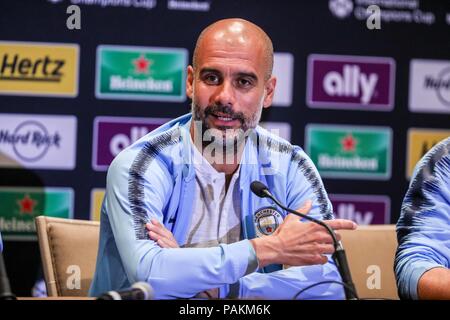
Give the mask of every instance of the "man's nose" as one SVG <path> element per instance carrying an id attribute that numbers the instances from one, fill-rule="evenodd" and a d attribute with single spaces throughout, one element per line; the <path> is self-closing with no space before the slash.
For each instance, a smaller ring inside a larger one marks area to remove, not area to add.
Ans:
<path id="1" fill-rule="evenodd" d="M 216 105 L 230 106 L 231 108 L 234 104 L 235 100 L 235 94 L 234 89 L 231 82 L 229 81 L 223 81 L 221 85 L 217 87 L 217 89 L 215 93 L 214 101 Z"/>

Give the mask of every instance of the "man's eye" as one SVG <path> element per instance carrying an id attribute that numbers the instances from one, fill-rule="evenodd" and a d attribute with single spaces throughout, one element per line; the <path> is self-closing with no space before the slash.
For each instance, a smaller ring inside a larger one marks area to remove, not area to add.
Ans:
<path id="1" fill-rule="evenodd" d="M 209 84 L 217 84 L 219 81 L 219 77 L 215 75 L 211 74 L 210 75 L 206 75 L 204 78 L 204 81 Z"/>
<path id="2" fill-rule="evenodd" d="M 243 78 L 238 80 L 238 85 L 241 87 L 245 87 L 243 88 L 250 87 L 252 85 L 252 81 L 251 81 L 247 79 Z"/>

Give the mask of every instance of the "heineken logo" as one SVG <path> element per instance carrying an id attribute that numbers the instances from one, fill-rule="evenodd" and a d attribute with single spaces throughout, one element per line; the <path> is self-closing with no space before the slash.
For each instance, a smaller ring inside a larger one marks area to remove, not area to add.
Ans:
<path id="1" fill-rule="evenodd" d="M 35 229 L 35 217 L 41 215 L 64 218 L 73 218 L 73 190 L 70 188 L 49 188 L 27 187 L 0 187 L 0 231 L 3 237 L 8 240 L 33 240 L 36 238 Z"/>
<path id="2" fill-rule="evenodd" d="M 369 127 L 308 125 L 306 135 L 306 150 L 317 167 L 323 177 L 329 177 L 371 179 L 378 179 L 385 180 L 390 178 L 391 172 L 391 162 L 392 133 L 390 128 L 382 127 Z"/>
<path id="3" fill-rule="evenodd" d="M 97 56 L 96 93 L 97 98 L 127 99 L 173 101 L 185 101 L 185 72 L 187 65 L 187 50 L 174 48 L 135 47 L 115 46 L 106 46 L 102 45 L 97 48 Z"/>

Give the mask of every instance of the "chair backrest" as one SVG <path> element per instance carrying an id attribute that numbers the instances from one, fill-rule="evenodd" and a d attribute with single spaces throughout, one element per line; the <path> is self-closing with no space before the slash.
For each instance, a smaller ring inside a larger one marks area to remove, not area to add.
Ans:
<path id="1" fill-rule="evenodd" d="M 372 225 L 368 226 L 359 226 L 357 230 L 351 231 L 339 231 L 342 237 L 342 241 L 347 257 L 353 280 L 360 298 L 393 299 L 399 299 L 397 289 L 394 272 L 394 259 L 397 246 L 397 241 L 395 225 Z"/>
<path id="2" fill-rule="evenodd" d="M 76 297 L 87 296 L 95 269 L 96 259 L 98 247 L 99 233 L 99 222 L 68 219 L 55 218 L 40 216 L 36 218 L 37 231 L 44 273 L 48 296 L 71 296 Z"/>

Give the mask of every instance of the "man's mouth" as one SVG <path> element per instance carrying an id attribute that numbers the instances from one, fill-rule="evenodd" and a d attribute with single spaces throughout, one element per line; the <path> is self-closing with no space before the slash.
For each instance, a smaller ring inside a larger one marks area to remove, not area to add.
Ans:
<path id="1" fill-rule="evenodd" d="M 211 115 L 221 121 L 226 122 L 230 122 L 236 120 L 236 119 L 229 115 L 220 113 L 211 113 Z"/>

